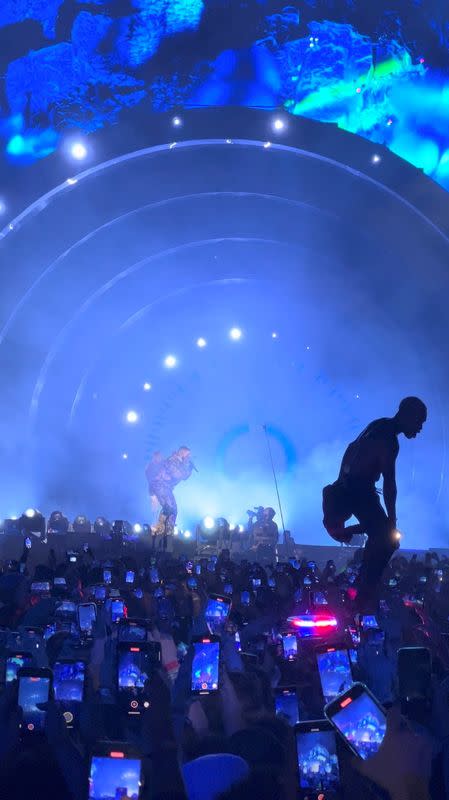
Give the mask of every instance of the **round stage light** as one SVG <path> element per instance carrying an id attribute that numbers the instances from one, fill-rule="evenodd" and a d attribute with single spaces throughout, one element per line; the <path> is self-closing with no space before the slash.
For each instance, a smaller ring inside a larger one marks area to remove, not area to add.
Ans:
<path id="1" fill-rule="evenodd" d="M 286 125 L 285 121 L 281 118 L 279 117 L 274 119 L 273 124 L 273 129 L 277 132 L 283 131 L 285 129 Z"/>
<path id="2" fill-rule="evenodd" d="M 229 525 L 229 529 L 232 533 L 236 528 L 236 525 L 234 523 L 230 523 Z"/>
<path id="3" fill-rule="evenodd" d="M 272 334 L 272 338 L 275 339 L 279 338 L 278 337 L 278 333 L 277 332 L 273 332 Z"/>
<path id="4" fill-rule="evenodd" d="M 123 454 L 122 452 L 122 459 L 124 460 L 128 460 L 128 453 L 124 452 Z"/>
<path id="5" fill-rule="evenodd" d="M 138 414 L 135 410 L 129 410 L 126 414 L 126 420 L 128 423 L 133 424 L 137 423 L 139 419 L 139 415 Z"/>
<path id="6" fill-rule="evenodd" d="M 81 142 L 76 142 L 71 145 L 70 152 L 73 158 L 77 160 L 82 160 L 86 158 L 87 154 L 87 149 L 85 145 Z"/>
<path id="7" fill-rule="evenodd" d="M 137 534 L 141 534 L 143 532 L 143 528 L 141 524 L 137 523 L 133 525 L 133 532 Z"/>
<path id="8" fill-rule="evenodd" d="M 206 347 L 207 343 L 207 341 L 202 337 L 201 337 L 197 339 L 197 345 L 199 348 L 203 348 Z"/>
<path id="9" fill-rule="evenodd" d="M 6 204 L 3 199 L 0 198 L 0 215 L 2 215 L 6 213 Z"/>
<path id="10" fill-rule="evenodd" d="M 239 532 L 242 533 L 246 530 L 245 529 L 243 525 L 241 523 L 238 527 Z"/>
<path id="11" fill-rule="evenodd" d="M 185 530 L 183 535 L 185 539 L 189 539 L 193 536 L 192 535 L 191 531 L 187 530 Z"/>
<path id="12" fill-rule="evenodd" d="M 168 355 L 164 360 L 164 366 L 169 369 L 173 368 L 177 365 L 177 361 L 176 357 L 172 355 Z"/>
<path id="13" fill-rule="evenodd" d="M 371 159 L 371 162 L 374 164 L 378 164 L 381 160 L 381 156 L 378 154 L 374 154 Z"/>
<path id="14" fill-rule="evenodd" d="M 143 390 L 147 392 L 151 390 L 152 386 L 151 383 L 147 382 L 146 381 L 143 385 Z"/>
<path id="15" fill-rule="evenodd" d="M 174 116 L 172 119 L 172 125 L 175 127 L 181 127 L 182 125 L 182 121 L 181 117 L 177 116 Z"/>
<path id="16" fill-rule="evenodd" d="M 216 525 L 214 518 L 210 516 L 206 516 L 203 521 L 203 526 L 205 530 L 213 530 L 215 527 L 215 523 Z"/>
<path id="17" fill-rule="evenodd" d="M 173 535 L 175 536 L 179 535 L 179 528 L 176 526 L 175 526 L 173 531 Z"/>
<path id="18" fill-rule="evenodd" d="M 33 508 L 29 508 L 24 512 L 24 516 L 30 519 L 34 518 L 38 512 L 34 509 Z"/>
<path id="19" fill-rule="evenodd" d="M 230 330 L 230 331 L 229 335 L 232 340 L 237 341 L 241 339 L 242 337 L 242 330 L 239 328 L 235 327 Z"/>

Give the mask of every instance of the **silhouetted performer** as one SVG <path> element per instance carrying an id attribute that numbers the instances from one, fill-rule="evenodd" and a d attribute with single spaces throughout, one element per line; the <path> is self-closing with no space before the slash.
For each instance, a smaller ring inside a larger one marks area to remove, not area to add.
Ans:
<path id="1" fill-rule="evenodd" d="M 159 452 L 155 453 L 145 471 L 148 483 L 150 498 L 156 498 L 161 507 L 159 518 L 154 533 L 164 537 L 164 548 L 166 545 L 166 536 L 173 534 L 177 516 L 177 506 L 173 491 L 174 487 L 181 481 L 187 480 L 191 475 L 195 467 L 191 461 L 191 450 L 186 447 L 181 447 L 165 460 Z"/>
<path id="2" fill-rule="evenodd" d="M 360 611 L 375 610 L 378 587 L 384 570 L 392 554 L 399 545 L 396 529 L 396 485 L 395 464 L 399 449 L 398 436 L 401 432 L 409 439 L 416 437 L 427 418 L 426 405 L 417 397 L 408 397 L 401 401 L 397 414 L 392 418 L 382 418 L 371 423 L 347 449 L 343 457 L 339 477 L 335 483 L 324 488 L 323 493 L 324 525 L 332 537 L 343 542 L 345 535 L 350 538 L 354 532 L 365 532 L 368 537 L 359 574 L 357 603 Z M 375 484 L 383 476 L 383 495 L 386 512 L 382 506 Z M 359 525 L 345 528 L 345 522 L 353 515 L 359 520 Z"/>

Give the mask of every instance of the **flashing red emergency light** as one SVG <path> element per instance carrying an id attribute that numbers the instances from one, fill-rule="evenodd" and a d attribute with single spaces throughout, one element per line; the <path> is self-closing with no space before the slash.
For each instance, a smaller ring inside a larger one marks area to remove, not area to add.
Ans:
<path id="1" fill-rule="evenodd" d="M 299 628 L 310 629 L 314 629 L 333 628 L 337 627 L 338 623 L 336 618 L 332 616 L 314 615 L 300 615 L 296 616 L 288 617 L 287 622 Z"/>

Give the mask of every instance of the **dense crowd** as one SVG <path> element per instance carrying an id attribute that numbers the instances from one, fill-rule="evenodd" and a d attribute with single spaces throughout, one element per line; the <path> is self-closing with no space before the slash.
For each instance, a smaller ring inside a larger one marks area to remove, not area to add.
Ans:
<path id="1" fill-rule="evenodd" d="M 101 562 L 87 546 L 84 552 L 59 564 L 53 554 L 29 574 L 26 547 L 18 560 L 4 563 L 0 580 L 0 641 L 5 680 L 0 700 L 0 797 L 28 800 L 146 799 L 150 800 L 224 800 L 376 797 L 409 800 L 449 795 L 449 561 L 429 552 L 424 560 L 396 555 L 385 572 L 379 611 L 361 618 L 354 605 L 361 551 L 355 550 L 341 573 L 330 560 L 321 571 L 315 563 L 295 560 L 269 565 L 231 559 L 229 551 L 192 561 L 163 552 L 140 554 L 125 549 L 122 558 Z M 339 726 L 325 720 L 324 706 L 344 691 L 356 708 L 353 683 L 362 682 L 369 690 L 358 703 L 368 703 L 357 722 L 350 718 Z"/>

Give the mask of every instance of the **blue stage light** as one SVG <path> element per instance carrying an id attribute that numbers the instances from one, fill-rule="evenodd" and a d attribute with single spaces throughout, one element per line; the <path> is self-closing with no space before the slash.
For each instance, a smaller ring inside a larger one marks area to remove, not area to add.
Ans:
<path id="1" fill-rule="evenodd" d="M 173 368 L 177 366 L 177 360 L 175 356 L 173 355 L 168 355 L 164 360 L 164 366 L 169 369 Z"/>
<path id="2" fill-rule="evenodd" d="M 235 327 L 230 330 L 230 331 L 229 335 L 232 340 L 237 341 L 241 339 L 242 337 L 242 330 L 239 328 Z"/>
<path id="3" fill-rule="evenodd" d="M 126 414 L 126 421 L 130 424 L 134 424 L 138 422 L 139 421 L 139 417 L 138 413 L 134 410 L 129 410 Z"/>
<path id="4" fill-rule="evenodd" d="M 206 516 L 203 520 L 203 526 L 205 530 L 212 530 L 215 528 L 216 524 L 215 519 L 210 516 Z"/>
<path id="5" fill-rule="evenodd" d="M 70 153 L 74 159 L 79 160 L 84 160 L 88 154 L 87 147 L 81 142 L 74 142 L 70 148 Z"/>

